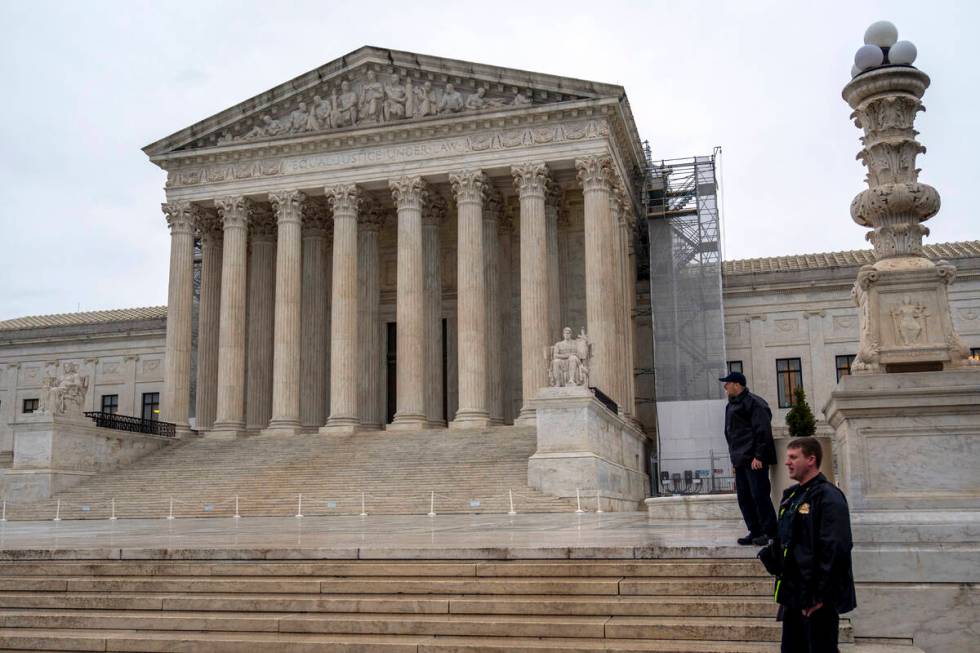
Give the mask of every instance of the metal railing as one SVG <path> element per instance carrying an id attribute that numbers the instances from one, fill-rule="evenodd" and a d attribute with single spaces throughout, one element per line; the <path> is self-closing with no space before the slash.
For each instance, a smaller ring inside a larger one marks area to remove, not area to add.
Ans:
<path id="1" fill-rule="evenodd" d="M 176 424 L 152 419 L 140 418 L 112 413 L 92 411 L 83 413 L 87 417 L 92 419 L 97 427 L 168 437 L 176 437 Z"/>
<path id="2" fill-rule="evenodd" d="M 718 454 L 710 448 L 706 456 L 683 458 L 652 458 L 651 462 L 652 480 L 655 487 L 651 488 L 654 496 L 709 494 L 727 494 L 735 492 L 734 479 L 728 457 L 723 454 Z"/>

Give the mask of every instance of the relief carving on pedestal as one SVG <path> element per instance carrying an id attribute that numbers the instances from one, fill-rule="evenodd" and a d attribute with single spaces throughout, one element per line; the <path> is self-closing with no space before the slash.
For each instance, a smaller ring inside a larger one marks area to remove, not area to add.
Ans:
<path id="1" fill-rule="evenodd" d="M 926 328 L 926 319 L 930 314 L 926 306 L 912 301 L 911 296 L 904 296 L 902 303 L 892 306 L 890 313 L 894 324 L 898 342 L 906 347 L 916 345 Z"/>

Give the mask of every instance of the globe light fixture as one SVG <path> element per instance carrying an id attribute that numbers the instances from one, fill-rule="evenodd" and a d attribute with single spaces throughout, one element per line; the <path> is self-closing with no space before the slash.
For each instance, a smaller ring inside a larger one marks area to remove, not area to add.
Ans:
<path id="1" fill-rule="evenodd" d="M 898 38 L 898 32 L 896 26 L 889 21 L 877 21 L 869 26 L 866 31 L 864 37 L 864 43 L 867 45 L 873 45 L 882 48 L 888 48 L 895 44 Z"/>
<path id="2" fill-rule="evenodd" d="M 910 65 L 915 61 L 917 54 L 917 50 L 914 44 L 909 41 L 903 40 L 897 42 L 889 48 L 888 55 L 889 62 L 893 64 Z"/>
<path id="3" fill-rule="evenodd" d="M 871 68 L 879 66 L 884 62 L 884 54 L 880 46 L 874 45 L 864 45 L 857 50 L 854 59 L 854 65 L 861 71 L 865 71 Z"/>

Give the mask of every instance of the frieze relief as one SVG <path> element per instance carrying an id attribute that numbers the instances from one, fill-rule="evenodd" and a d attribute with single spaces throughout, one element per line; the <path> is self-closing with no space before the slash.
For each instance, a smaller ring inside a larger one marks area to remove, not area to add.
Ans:
<path id="1" fill-rule="evenodd" d="M 527 127 L 499 130 L 446 139 L 432 140 L 400 145 L 380 146 L 346 151 L 304 155 L 266 160 L 232 163 L 220 163 L 201 167 L 185 168 L 170 171 L 166 184 L 167 188 L 183 187 L 300 173 L 377 164 L 397 163 L 477 152 L 500 151 L 514 148 L 609 137 L 609 126 L 605 120 L 589 119 L 548 127 Z"/>
<path id="2" fill-rule="evenodd" d="M 198 139 L 181 149 L 191 149 L 326 132 L 355 127 L 389 124 L 435 117 L 582 99 L 581 95 L 536 91 L 525 87 L 454 77 L 398 68 L 362 67 L 341 78 L 333 78 L 283 100 L 213 134 Z"/>

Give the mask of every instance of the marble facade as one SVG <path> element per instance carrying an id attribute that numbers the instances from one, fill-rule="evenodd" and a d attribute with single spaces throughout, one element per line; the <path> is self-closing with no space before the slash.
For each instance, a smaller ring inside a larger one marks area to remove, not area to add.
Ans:
<path id="1" fill-rule="evenodd" d="M 635 289 L 626 258 L 640 206 L 641 144 L 621 87 L 366 47 L 144 148 L 150 160 L 168 172 L 164 209 L 171 232 L 171 265 L 163 417 L 188 434 L 195 413 L 197 430 L 230 438 L 246 433 L 287 434 L 305 430 L 346 433 L 364 429 L 481 428 L 491 424 L 533 422 L 536 390 L 547 385 L 546 350 L 565 316 L 590 333 L 597 349 L 591 383 L 615 400 L 622 416 L 635 420 L 635 389 L 632 383 Z M 217 390 L 199 394 L 193 411 L 190 406 L 192 254 L 195 235 L 202 241 L 202 309 L 198 327 L 198 386 Z"/>

